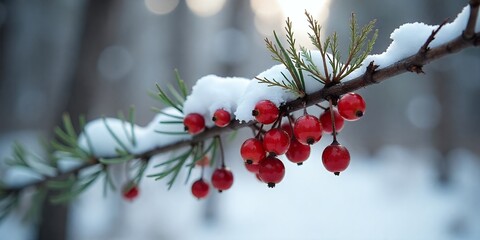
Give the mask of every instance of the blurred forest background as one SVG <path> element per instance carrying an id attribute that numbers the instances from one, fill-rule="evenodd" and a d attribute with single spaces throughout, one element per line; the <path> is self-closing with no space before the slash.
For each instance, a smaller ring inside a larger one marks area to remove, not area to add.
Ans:
<path id="1" fill-rule="evenodd" d="M 174 80 L 173 68 L 177 68 L 190 87 L 203 75 L 237 76 L 251 78 L 275 64 L 264 46 L 263 38 L 272 36 L 273 29 L 282 33 L 285 17 L 291 17 L 300 42 L 307 45 L 306 22 L 303 14 L 306 9 L 322 22 L 325 34 L 339 32 L 341 46 L 348 45 L 350 13 L 355 12 L 360 25 L 376 18 L 379 35 L 373 53 L 383 52 L 390 43 L 389 34 L 401 24 L 418 21 L 433 25 L 441 23 L 446 17 L 453 19 L 469 1 L 426 0 L 422 1 L 330 0 L 113 0 L 0 0 L 0 141 L 0 157 L 9 156 L 12 143 L 16 140 L 34 149 L 40 149 L 37 143 L 39 136 L 51 139 L 54 127 L 60 124 L 62 113 L 69 112 L 73 117 L 84 113 L 89 120 L 104 116 L 116 116 L 118 110 L 125 111 L 132 105 L 136 106 L 138 125 L 145 125 L 155 116 L 150 107 L 160 105 L 147 95 L 148 91 L 155 91 L 154 84 L 164 85 Z M 373 181 L 363 181 L 372 170 L 349 169 L 356 184 L 392 182 L 389 186 L 376 191 L 372 185 L 372 196 L 391 196 L 378 215 L 370 216 L 373 202 L 360 203 L 347 218 L 329 222 L 336 227 L 322 226 L 335 232 L 352 231 L 351 238 L 372 239 L 480 239 L 480 161 L 480 111 L 478 100 L 480 93 L 480 50 L 470 48 L 428 65 L 422 75 L 404 74 L 384 83 L 361 90 L 368 104 L 366 116 L 360 121 L 348 124 L 341 136 L 352 151 L 352 161 L 361 161 L 370 169 L 382 163 L 381 175 Z M 140 200 L 126 204 L 116 192 L 103 199 L 100 185 L 90 190 L 71 206 L 51 206 L 46 201 L 40 220 L 36 223 L 23 223 L 18 212 L 0 224 L 0 239 L 244 239 L 270 239 L 262 236 L 274 236 L 278 239 L 315 239 L 342 235 L 323 235 L 314 223 L 328 223 L 328 219 L 317 219 L 309 213 L 322 205 L 322 201 L 343 204 L 332 208 L 343 208 L 346 201 L 333 198 L 325 200 L 321 189 L 318 196 L 308 193 L 315 184 L 315 174 L 326 175 L 318 164 L 303 173 L 310 184 L 288 185 L 278 191 L 282 199 L 294 195 L 304 196 L 309 203 L 297 209 L 298 205 L 267 210 L 274 207 L 254 207 L 256 202 L 271 202 L 280 197 L 264 187 L 262 191 L 234 189 L 220 198 L 216 194 L 201 204 L 190 196 L 189 187 L 178 184 L 168 193 L 164 182 L 142 181 Z M 254 221 L 255 216 L 235 217 L 249 209 L 272 216 L 259 216 L 258 219 L 280 218 L 285 225 L 253 228 L 250 224 L 235 225 L 227 219 L 244 219 Z M 392 199 L 405 197 L 396 190 L 404 193 L 422 184 L 414 181 L 416 172 L 420 175 L 428 189 L 418 189 L 405 206 Z M 382 217 L 396 212 L 405 215 L 388 221 L 390 227 L 381 227 Z M 434 199 L 437 193 L 446 198 L 444 206 L 416 199 Z M 236 159 L 242 136 L 228 147 Z M 237 199 L 231 196 L 254 193 L 258 201 Z M 306 228 L 296 225 L 286 233 L 291 221 L 310 222 Z M 409 229 L 409 222 L 421 218 L 419 229 Z M 240 188 L 247 172 L 239 173 L 235 184 Z M 17 181 L 5 171 L 0 171 L 1 176 Z M 422 211 L 432 206 L 436 209 L 422 215 Z M 262 235 L 261 230 L 272 231 L 270 235 Z M 434 197 L 423 197 L 424 192 L 432 193 Z M 445 220 L 438 224 L 440 211 Z M 231 167 L 241 172 L 241 164 Z M 362 230 L 354 226 L 368 226 Z M 329 187 L 336 188 L 334 180 Z M 370 192 L 358 192 L 359 196 Z"/>

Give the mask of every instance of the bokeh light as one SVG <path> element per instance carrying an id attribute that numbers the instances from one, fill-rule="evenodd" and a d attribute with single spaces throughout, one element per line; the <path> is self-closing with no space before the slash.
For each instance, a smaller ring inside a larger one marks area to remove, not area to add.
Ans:
<path id="1" fill-rule="evenodd" d="M 179 2 L 179 0 L 145 0 L 145 5 L 149 11 L 155 14 L 162 15 L 167 14 L 173 11 L 178 6 Z"/>
<path id="2" fill-rule="evenodd" d="M 408 118 L 411 124 L 418 128 L 423 129 L 431 129 L 435 128 L 438 124 L 441 117 L 441 106 L 437 98 L 433 95 L 428 95 L 428 94 L 413 98 L 409 103 L 406 112 Z"/>
<path id="3" fill-rule="evenodd" d="M 101 53 L 98 59 L 97 66 L 98 70 L 103 77 L 108 80 L 118 80 L 123 78 L 129 73 L 132 68 L 134 62 L 131 55 L 127 49 L 123 46 L 113 45 L 115 46 L 110 46 L 104 49 Z"/>
<path id="4" fill-rule="evenodd" d="M 189 9 L 194 13 L 199 16 L 203 17 L 207 17 L 212 16 L 218 13 L 224 6 L 226 1 L 224 0 L 187 0 L 186 2 Z"/>
<path id="5" fill-rule="evenodd" d="M 309 29 L 305 15 L 305 10 L 307 10 L 313 17 L 319 21 L 320 25 L 324 24 L 328 17 L 328 9 L 330 5 L 330 0 L 251 0 L 250 5 L 255 15 L 255 25 L 258 32 L 265 36 L 270 36 L 272 29 L 278 29 L 278 26 L 284 26 L 284 20 L 288 17 L 292 22 L 293 30 L 296 34 L 297 41 L 301 45 L 308 46 L 310 45 L 310 41 L 306 33 Z"/>

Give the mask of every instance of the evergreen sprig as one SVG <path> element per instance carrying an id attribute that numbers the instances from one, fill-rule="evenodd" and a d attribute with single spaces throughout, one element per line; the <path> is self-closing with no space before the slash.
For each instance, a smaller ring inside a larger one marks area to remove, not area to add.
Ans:
<path id="1" fill-rule="evenodd" d="M 157 94 L 149 94 L 167 106 L 173 107 L 183 114 L 183 104 L 188 96 L 188 92 L 186 86 L 177 69 L 175 69 L 175 78 L 177 85 L 178 89 L 171 84 L 167 84 L 167 90 L 162 89 L 157 83 L 156 86 L 158 92 Z"/>
<path id="2" fill-rule="evenodd" d="M 288 47 L 284 47 L 278 37 L 274 30 L 275 43 L 267 38 L 265 40 L 267 48 L 272 54 L 273 60 L 277 61 L 284 65 L 290 74 L 290 78 L 282 73 L 284 79 L 280 80 L 276 79 L 261 78 L 257 78 L 259 82 L 267 84 L 269 86 L 277 86 L 289 90 L 301 97 L 306 95 L 304 72 L 308 73 L 309 76 L 321 84 L 337 84 L 344 78 L 360 67 L 365 59 L 371 51 L 378 34 L 376 29 L 372 37 L 368 41 L 368 36 L 372 31 L 376 20 L 372 21 L 359 30 L 355 16 L 353 13 L 350 22 L 351 38 L 348 55 L 343 63 L 338 44 L 338 36 L 336 32 L 322 40 L 321 27 L 317 20 L 315 20 L 311 14 L 305 12 L 311 33 L 308 33 L 309 38 L 320 54 L 323 63 L 322 66 L 317 66 L 312 57 L 312 52 L 303 46 L 299 46 L 299 52 L 296 44 L 291 19 L 286 20 L 285 32 Z"/>
<path id="3" fill-rule="evenodd" d="M 204 157 L 210 155 L 211 159 L 210 165 L 213 165 L 217 151 L 219 143 L 216 139 L 210 141 L 207 147 L 205 147 L 205 142 L 203 141 L 192 145 L 186 150 L 170 159 L 153 166 L 156 168 L 163 168 L 160 172 L 148 175 L 147 176 L 155 179 L 156 180 L 160 180 L 170 176 L 170 178 L 167 184 L 169 190 L 172 187 L 181 170 L 185 167 L 188 168 L 187 176 L 185 183 L 187 183 L 191 175 L 191 173 L 197 162 L 201 160 Z"/>

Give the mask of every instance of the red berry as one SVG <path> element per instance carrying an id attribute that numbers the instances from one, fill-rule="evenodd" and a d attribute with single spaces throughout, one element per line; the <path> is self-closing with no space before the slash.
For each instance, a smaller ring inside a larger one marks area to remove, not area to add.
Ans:
<path id="1" fill-rule="evenodd" d="M 258 102 L 257 103 L 253 111 L 252 110 L 252 114 L 258 122 L 265 124 L 270 124 L 274 122 L 278 119 L 279 115 L 279 110 L 277 106 L 272 102 L 268 100 L 262 100 Z"/>
<path id="2" fill-rule="evenodd" d="M 275 184 L 279 183 L 283 178 L 285 174 L 285 168 L 283 163 L 278 158 L 272 157 L 268 157 L 263 160 L 260 163 L 259 171 L 258 176 L 262 181 L 268 184 L 268 187 L 272 188 L 275 187 Z"/>
<path id="3" fill-rule="evenodd" d="M 205 129 L 205 121 L 203 116 L 197 113 L 191 113 L 186 116 L 185 117 L 183 123 L 184 121 L 185 130 L 189 132 L 191 134 L 197 134 L 201 132 Z"/>
<path id="4" fill-rule="evenodd" d="M 297 165 L 302 165 L 304 161 L 305 161 L 309 158 L 311 150 L 310 145 L 306 145 L 302 144 L 295 139 L 292 139 L 290 146 L 286 154 L 287 159 L 294 163 L 297 163 Z"/>
<path id="5" fill-rule="evenodd" d="M 231 116 L 229 112 L 223 109 L 217 109 L 213 115 L 212 120 L 215 124 L 215 125 L 219 127 L 223 127 L 227 126 L 230 122 L 231 120 Z"/>
<path id="6" fill-rule="evenodd" d="M 123 196 L 125 200 L 131 201 L 138 197 L 139 193 L 139 190 L 137 186 L 133 183 L 129 183 L 125 185 L 122 192 L 123 192 Z"/>
<path id="7" fill-rule="evenodd" d="M 221 168 L 217 168 L 213 173 L 211 179 L 212 184 L 214 188 L 218 189 L 219 193 L 225 190 L 228 190 L 233 184 L 234 179 L 233 174 L 228 168 L 223 167 Z"/>
<path id="8" fill-rule="evenodd" d="M 209 191 L 209 186 L 202 178 L 200 179 L 199 179 L 192 184 L 191 191 L 194 196 L 199 199 L 205 198 L 208 195 Z"/>
<path id="9" fill-rule="evenodd" d="M 322 135 L 322 127 L 320 123 L 318 118 L 312 115 L 307 114 L 300 117 L 296 120 L 294 125 L 293 132 L 297 140 L 301 143 L 307 145 L 311 145 L 317 142 L 321 139 Z"/>
<path id="10" fill-rule="evenodd" d="M 246 168 L 249 172 L 257 174 L 259 171 L 259 164 L 251 164 L 245 163 L 245 166 Z"/>
<path id="11" fill-rule="evenodd" d="M 283 130 L 279 128 L 273 128 L 275 129 L 271 129 L 264 134 L 263 145 L 266 152 L 275 154 L 276 155 L 281 155 L 287 152 L 288 149 L 290 144 L 290 136 Z"/>
<path id="12" fill-rule="evenodd" d="M 293 129 L 292 125 L 288 122 L 287 123 L 283 123 L 281 126 L 281 129 L 288 133 L 290 137 L 293 137 Z"/>
<path id="13" fill-rule="evenodd" d="M 333 129 L 332 125 L 331 114 L 330 109 L 326 109 L 320 116 L 319 120 L 320 120 L 322 127 L 324 133 L 331 134 L 333 133 Z M 334 117 L 335 123 L 335 128 L 337 133 L 341 131 L 343 129 L 344 125 L 344 120 L 343 118 L 335 108 L 333 108 Z"/>
<path id="14" fill-rule="evenodd" d="M 352 121 L 358 120 L 359 118 L 363 116 L 366 108 L 366 104 L 364 100 L 359 94 L 355 93 L 348 93 L 344 95 L 338 100 L 338 109 L 339 113 L 345 120 Z"/>
<path id="15" fill-rule="evenodd" d="M 242 157 L 247 164 L 257 164 L 266 156 L 262 141 L 258 139 L 254 138 L 248 138 L 242 145 L 240 151 L 240 153 Z"/>
<path id="16" fill-rule="evenodd" d="M 341 145 L 337 142 L 333 142 L 333 143 L 325 148 L 322 154 L 322 161 L 325 167 L 328 171 L 332 172 L 336 175 L 338 175 L 348 167 L 350 160 L 350 156 L 349 152 L 346 147 L 345 147 Z"/>

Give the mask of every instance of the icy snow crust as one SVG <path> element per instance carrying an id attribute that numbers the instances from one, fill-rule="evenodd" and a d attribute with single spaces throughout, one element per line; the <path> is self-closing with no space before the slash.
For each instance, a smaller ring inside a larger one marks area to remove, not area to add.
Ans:
<path id="1" fill-rule="evenodd" d="M 270 100 L 278 106 L 286 102 L 296 99 L 297 95 L 280 87 L 260 83 L 257 78 L 281 81 L 292 77 L 283 64 L 274 66 L 258 75 L 252 80 L 234 77 L 227 78 L 211 75 L 200 78 L 192 88 L 192 93 L 185 100 L 183 114 L 196 113 L 202 114 L 205 118 L 207 127 L 213 127 L 211 117 L 216 110 L 222 108 L 234 114 L 236 119 L 242 122 L 247 122 L 254 119 L 251 112 L 257 102 L 261 100 Z M 86 125 L 86 132 L 92 142 L 93 152 L 97 157 L 116 156 L 116 149 L 123 149 L 108 130 L 107 125 L 117 136 L 130 153 L 137 154 L 175 142 L 192 138 L 186 134 L 163 134 L 155 131 L 176 132 L 184 132 L 183 124 L 161 124 L 160 121 L 178 121 L 180 120 L 159 113 L 147 127 L 134 126 L 136 145 L 132 145 L 130 123 L 111 118 L 95 120 Z M 394 30 L 390 37 L 393 41 L 384 53 L 367 56 L 361 67 L 345 78 L 345 80 L 350 80 L 363 74 L 367 65 L 373 61 L 382 68 L 387 66 L 416 53 L 430 35 L 439 25 L 433 26 L 416 22 L 405 24 Z M 470 9 L 467 5 L 453 22 L 444 25 L 429 46 L 435 47 L 452 40 L 461 34 L 465 27 L 470 13 Z M 320 90 L 324 86 L 304 71 L 307 94 Z M 313 61 L 324 76 L 323 61 L 319 51 L 311 51 Z M 79 137 L 79 143 L 81 147 L 88 150 L 89 148 L 84 133 Z M 181 113 L 172 108 L 168 108 L 163 111 L 173 115 L 183 117 Z M 480 31 L 480 19 L 478 17 L 475 32 Z M 327 63 L 327 71 L 331 72 L 331 65 Z"/>

